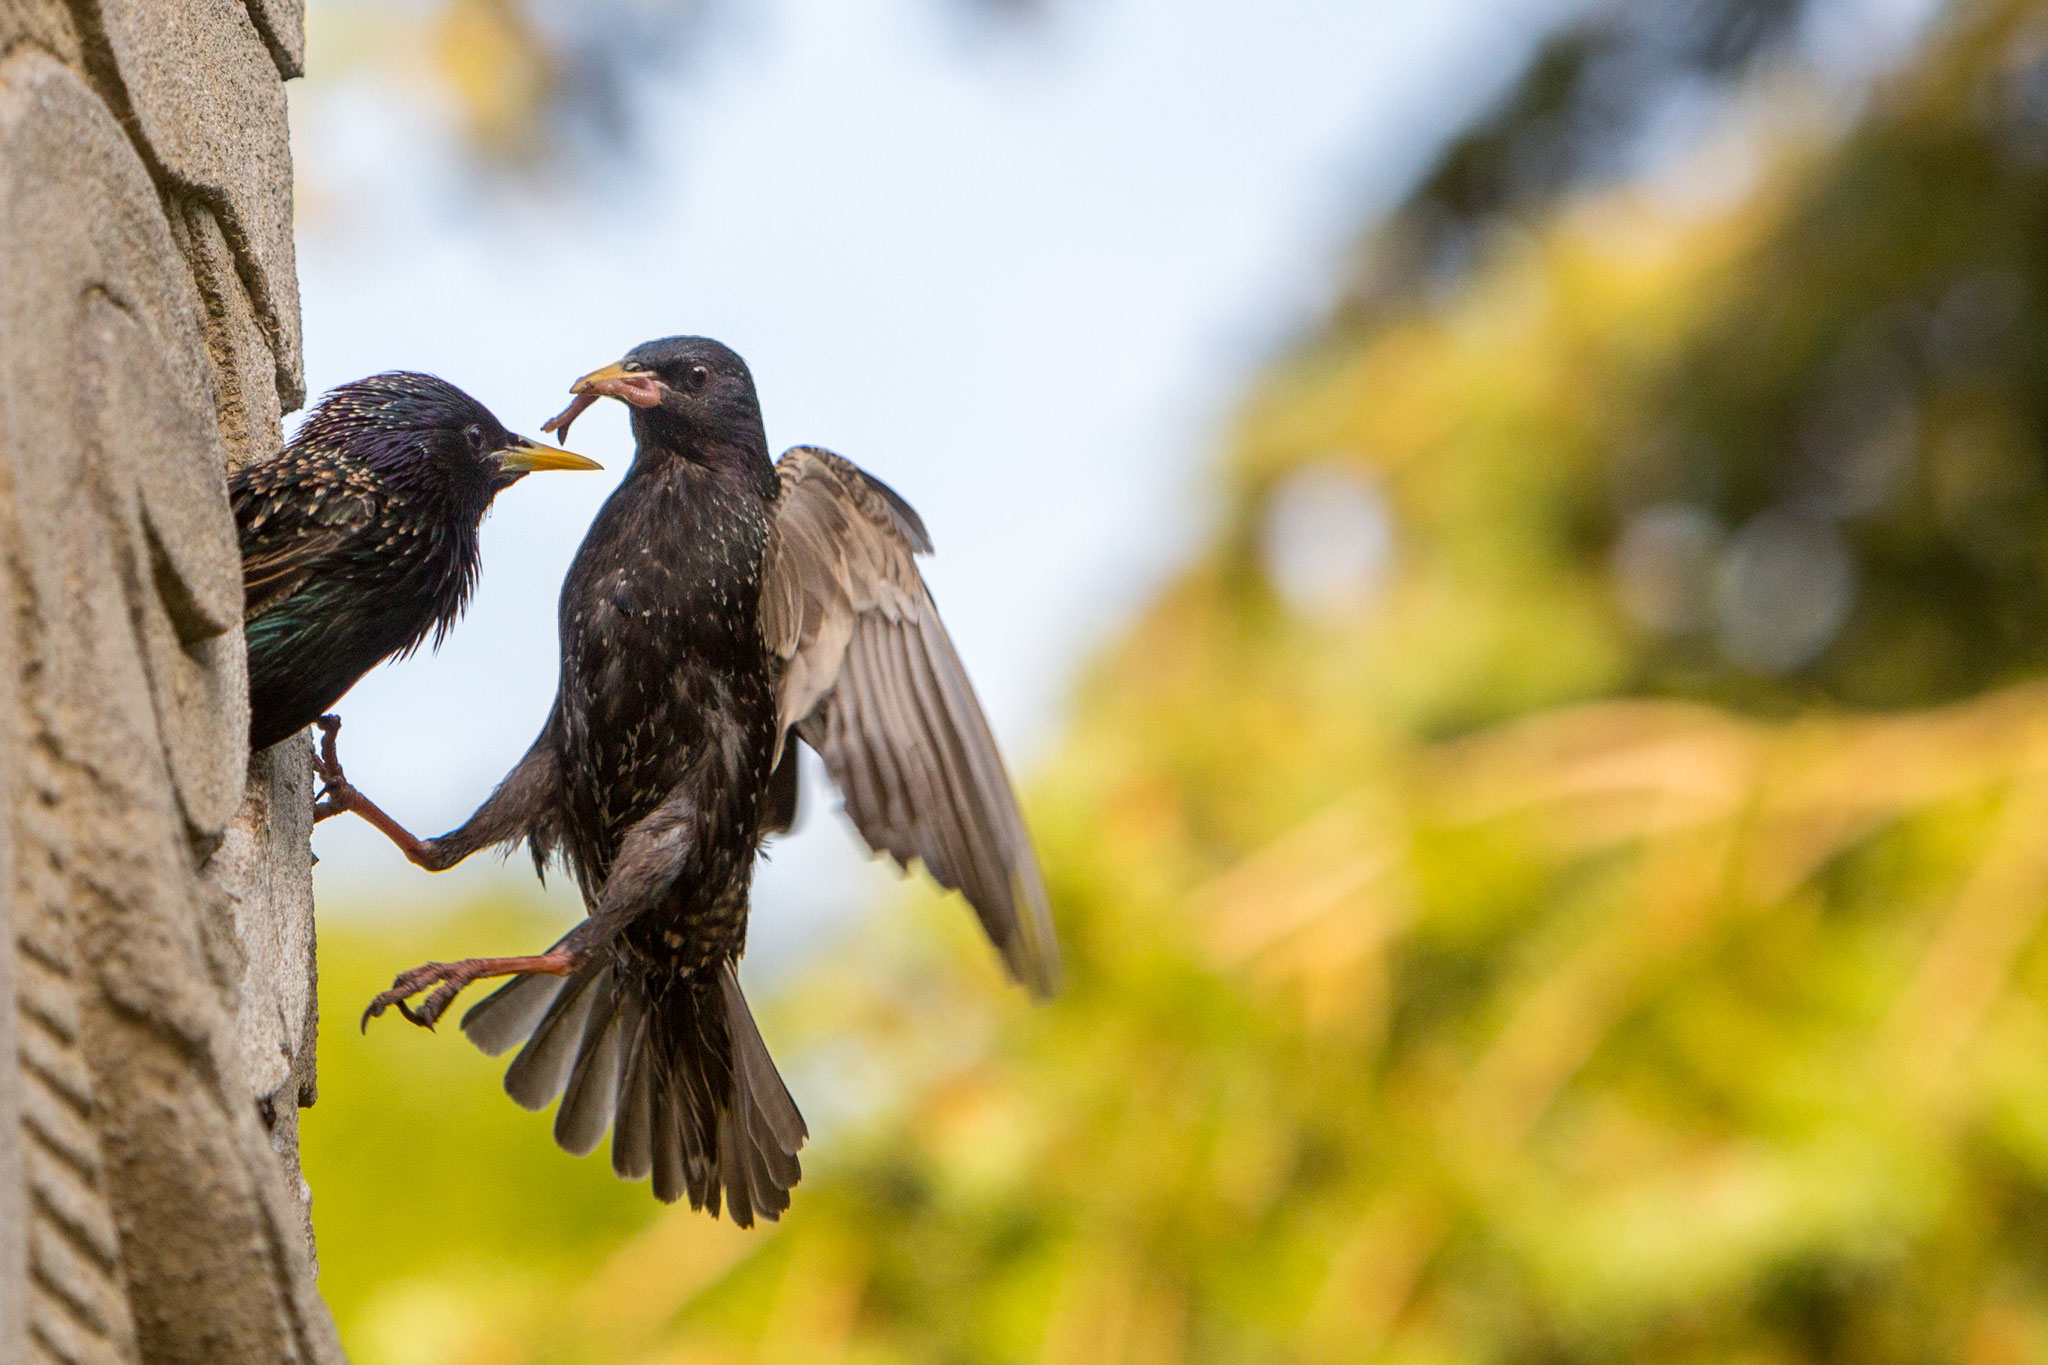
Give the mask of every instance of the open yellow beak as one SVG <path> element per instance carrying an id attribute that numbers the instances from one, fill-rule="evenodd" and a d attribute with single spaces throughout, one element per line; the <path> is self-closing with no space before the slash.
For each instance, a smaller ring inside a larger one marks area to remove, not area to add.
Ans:
<path id="1" fill-rule="evenodd" d="M 599 470 L 603 467 L 597 462 L 577 453 L 550 448 L 522 437 L 518 439 L 516 444 L 503 450 L 500 457 L 500 467 L 504 472 L 522 474 L 530 472 L 556 470 Z"/>
<path id="2" fill-rule="evenodd" d="M 566 409 L 543 424 L 542 432 L 555 434 L 559 441 L 565 441 L 568 429 L 578 416 L 603 397 L 614 397 L 635 407 L 654 407 L 659 405 L 666 388 L 655 375 L 641 370 L 627 371 L 623 360 L 580 377 L 570 388 L 575 398 Z"/>
<path id="3" fill-rule="evenodd" d="M 645 370 L 627 371 L 624 360 L 582 376 L 571 387 L 572 394 L 606 396 L 617 398 L 637 407 L 650 407 L 659 405 L 664 387 L 658 377 Z"/>

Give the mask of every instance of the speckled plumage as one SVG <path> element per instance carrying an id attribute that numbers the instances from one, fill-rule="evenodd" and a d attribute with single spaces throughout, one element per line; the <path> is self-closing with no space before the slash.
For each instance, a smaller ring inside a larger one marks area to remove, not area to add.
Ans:
<path id="1" fill-rule="evenodd" d="M 229 490 L 242 550 L 253 748 L 266 748 L 311 724 L 380 661 L 409 654 L 430 636 L 437 646 L 461 613 L 477 581 L 479 526 L 495 495 L 524 475 L 504 464 L 507 452 L 534 446 L 506 430 L 482 404 L 451 384 L 429 375 L 396 371 L 344 385 L 327 394 L 276 458 L 235 472 Z"/>
<path id="2" fill-rule="evenodd" d="M 693 971 L 735 955 L 744 947 L 745 896 L 757 845 L 758 802 L 766 787 L 776 734 L 774 675 L 760 632 L 758 605 L 774 478 L 765 450 L 742 442 L 709 459 L 643 458 L 597 517 L 565 581 L 559 614 L 562 654 L 556 746 L 564 776 L 558 819 L 563 852 L 593 902 L 610 874 L 619 845 L 627 832 L 685 786 L 691 795 L 693 832 L 673 877 L 693 894 L 660 924 L 629 926 L 624 940 L 649 958 L 672 959 L 672 970 Z"/>
<path id="3" fill-rule="evenodd" d="M 555 1137 L 571 1151 L 588 1151 L 613 1127 L 613 1166 L 624 1177 L 652 1175 L 656 1194 L 751 1222 L 786 1209 L 806 1130 L 748 1013 L 734 969 L 745 944 L 752 870 L 763 835 L 788 825 L 795 799 L 792 734 L 819 750 L 869 844 L 966 892 L 1014 973 L 1043 993 L 1055 988 L 1057 956 L 1038 867 L 992 738 L 912 559 L 931 548 L 915 513 L 892 492 L 835 454 L 801 446 L 771 465 L 751 377 L 740 358 L 714 341 L 684 337 L 649 343 L 582 382 L 563 426 L 596 394 L 630 401 L 638 447 L 632 468 L 595 520 L 566 578 L 560 602 L 561 668 L 557 702 L 532 749 L 470 820 L 438 841 L 414 841 L 328 767 L 331 798 L 376 820 L 424 867 L 448 867 L 477 849 L 525 838 L 540 865 L 559 852 L 577 877 L 591 915 L 544 956 L 429 965 L 401 976 L 368 1013 L 394 1003 L 430 1023 L 471 979 L 521 974 L 466 1015 L 464 1032 L 493 1054 L 524 1044 L 505 1077 L 513 1098 L 536 1109 L 560 1094 Z M 435 982 L 440 986 L 417 1015 L 403 1002 Z"/>

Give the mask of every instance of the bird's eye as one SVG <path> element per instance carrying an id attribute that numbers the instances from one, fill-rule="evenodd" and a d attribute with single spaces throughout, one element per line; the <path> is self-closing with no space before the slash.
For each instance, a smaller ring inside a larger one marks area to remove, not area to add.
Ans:
<path id="1" fill-rule="evenodd" d="M 621 363 L 620 368 L 625 373 L 637 373 L 644 372 L 646 368 L 642 363 L 630 360 Z"/>
<path id="2" fill-rule="evenodd" d="M 709 380 L 709 370 L 704 366 L 700 364 L 691 366 L 688 372 L 688 384 L 693 389 L 702 389 Z"/>
<path id="3" fill-rule="evenodd" d="M 464 429 L 464 437 L 470 449 L 474 452 L 481 452 L 484 445 L 484 433 L 480 425 L 473 424 Z"/>

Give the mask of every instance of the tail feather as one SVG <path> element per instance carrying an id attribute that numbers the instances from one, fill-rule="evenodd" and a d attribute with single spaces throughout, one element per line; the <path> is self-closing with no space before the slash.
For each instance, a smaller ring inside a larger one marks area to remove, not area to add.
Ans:
<path id="1" fill-rule="evenodd" d="M 571 1077 L 556 1112 L 554 1135 L 559 1145 L 576 1156 L 593 1151 L 612 1122 L 620 1092 L 623 1066 L 625 1033 L 635 1024 L 640 1010 L 637 993 L 621 988 L 617 973 L 604 971 L 592 993 L 594 1000 Z"/>
<path id="2" fill-rule="evenodd" d="M 719 1111 L 716 1122 L 716 1149 L 728 1214 L 736 1226 L 751 1227 L 754 1217 L 753 1206 L 760 1191 L 752 1163 L 745 1159 L 732 1111 L 726 1109 Z M 719 1211 L 719 1185 L 713 1185 L 707 1192 L 705 1203 L 714 1217 Z M 692 1189 L 692 1205 L 697 1206 L 697 1192 Z M 775 1215 L 764 1211 L 764 1215 L 772 1220 Z"/>
<path id="3" fill-rule="evenodd" d="M 504 1083 L 507 1093 L 524 1108 L 538 1111 L 557 1097 L 568 1084 L 595 998 L 598 979 L 604 971 L 587 969 L 568 979 L 520 1052 L 508 1068 Z"/>
<path id="4" fill-rule="evenodd" d="M 500 1056 L 531 1036 L 565 985 L 564 978 L 545 975 L 516 977 L 467 1011 L 461 1022 L 462 1032 L 487 1055 Z"/>
<path id="5" fill-rule="evenodd" d="M 506 1073 L 506 1089 L 521 1105 L 536 1110 L 561 1095 L 553 1131 L 560 1146 L 579 1155 L 592 1151 L 611 1126 L 613 1170 L 625 1179 L 651 1176 L 655 1195 L 666 1203 L 684 1197 L 716 1217 L 722 1209 L 740 1226 L 780 1217 L 802 1172 L 797 1155 L 809 1133 L 768 1052 L 729 962 L 711 979 L 677 981 L 651 999 L 644 979 L 600 955 L 570 978 L 519 977 L 473 1008 L 463 1021 L 464 1032 L 486 1051 L 497 1054 L 526 1039 Z"/>
<path id="6" fill-rule="evenodd" d="M 614 1173 L 627 1180 L 648 1177 L 654 1165 L 655 1122 L 657 1113 L 654 1051 L 645 1045 L 650 1016 L 643 1012 L 626 1044 L 627 1063 L 621 1086 L 611 1152 Z"/>
<path id="7" fill-rule="evenodd" d="M 745 1001 L 730 962 L 722 970 L 720 985 L 726 1006 L 727 1031 L 732 1047 L 735 1099 L 751 1149 L 761 1158 L 769 1187 L 785 1191 L 797 1182 L 801 1170 L 795 1155 L 808 1136 L 808 1130 L 772 1060 Z"/>
<path id="8" fill-rule="evenodd" d="M 656 1197 L 664 1203 L 674 1203 L 692 1186 L 691 1159 L 687 1156 L 683 1123 L 672 1093 L 658 1086 L 654 1092 L 654 1113 L 652 1186 Z"/>

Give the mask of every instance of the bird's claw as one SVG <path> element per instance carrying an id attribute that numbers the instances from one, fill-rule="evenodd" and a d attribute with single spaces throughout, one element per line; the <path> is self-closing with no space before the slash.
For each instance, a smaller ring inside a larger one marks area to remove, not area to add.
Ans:
<path id="1" fill-rule="evenodd" d="M 337 735 L 342 721 L 338 715 L 328 714 L 318 718 L 315 724 L 323 734 L 312 763 L 312 771 L 322 784 L 314 804 L 314 823 L 353 810 L 352 799 L 357 795 L 345 777 L 337 753 Z"/>
<path id="2" fill-rule="evenodd" d="M 365 1009 L 360 1025 L 365 1032 L 370 1021 L 395 1005 L 402 1017 L 412 1024 L 433 1030 L 438 1020 L 470 979 L 461 972 L 462 964 L 431 962 L 398 975 L 391 988 L 377 995 Z M 436 982 L 440 984 L 417 1010 L 409 1002 L 412 997 Z"/>

